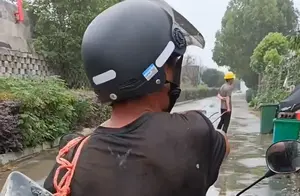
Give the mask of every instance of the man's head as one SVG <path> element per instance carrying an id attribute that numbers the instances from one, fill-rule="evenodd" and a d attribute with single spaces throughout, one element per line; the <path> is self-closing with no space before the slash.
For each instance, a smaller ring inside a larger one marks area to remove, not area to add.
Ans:
<path id="1" fill-rule="evenodd" d="M 180 77 L 182 57 L 186 50 L 187 44 L 184 32 L 174 24 L 174 16 L 160 7 L 155 1 L 149 1 L 131 0 L 119 3 L 104 11 L 93 20 L 88 27 L 84 35 L 82 45 L 82 55 L 87 75 L 90 80 L 91 84 L 102 103 L 110 102 L 115 108 L 119 105 L 133 102 L 137 105 L 147 104 L 156 110 L 170 111 L 178 98 L 180 93 Z"/>
<path id="2" fill-rule="evenodd" d="M 232 72 L 227 72 L 224 76 L 225 81 L 229 84 L 232 85 L 233 85 L 235 77 L 235 74 Z"/>
<path id="3" fill-rule="evenodd" d="M 170 112 L 180 94 L 181 90 L 180 89 L 180 78 L 181 70 L 182 58 L 178 59 L 177 57 L 173 57 L 171 56 L 167 61 L 164 66 L 164 70 L 166 79 L 166 81 L 163 87 L 159 91 L 143 96 L 144 99 L 148 101 L 146 102 L 153 105 L 152 108 L 156 108 L 155 111 L 161 111 Z"/>
<path id="4" fill-rule="evenodd" d="M 166 79 L 166 81 L 162 88 L 155 92 L 151 93 L 141 96 L 121 101 L 113 102 L 113 109 L 118 107 L 122 107 L 126 105 L 132 108 L 132 106 L 136 107 L 140 107 L 149 111 L 154 111 L 158 112 L 160 111 L 169 112 L 172 108 L 176 100 L 180 93 L 180 85 L 178 82 L 177 76 L 180 75 L 180 70 L 176 70 L 176 68 L 181 68 L 181 60 L 176 57 L 170 57 L 163 67 L 164 67 L 164 71 Z M 180 77 L 179 80 L 180 82 Z"/>

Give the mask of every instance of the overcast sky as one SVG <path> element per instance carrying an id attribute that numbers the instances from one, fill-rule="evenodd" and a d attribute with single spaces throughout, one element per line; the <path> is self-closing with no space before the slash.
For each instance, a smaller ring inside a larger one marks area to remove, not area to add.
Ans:
<path id="1" fill-rule="evenodd" d="M 216 31 L 221 28 L 221 20 L 225 12 L 229 0 L 165 0 L 174 8 L 188 19 L 203 35 L 205 39 L 206 43 L 206 47 L 202 50 L 198 48 L 191 48 L 188 52 L 197 55 L 201 57 L 202 64 L 206 66 L 211 67 L 217 68 L 217 66 L 212 59 L 212 50 L 214 46 L 215 36 Z M 300 0 L 294 0 L 294 3 L 297 8 L 300 9 Z"/>

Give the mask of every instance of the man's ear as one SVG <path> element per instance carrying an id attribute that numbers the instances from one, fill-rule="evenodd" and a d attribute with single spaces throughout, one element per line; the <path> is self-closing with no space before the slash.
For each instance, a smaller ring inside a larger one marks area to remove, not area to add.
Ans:
<path id="1" fill-rule="evenodd" d="M 173 81 L 173 71 L 171 66 L 167 64 L 166 64 L 164 68 L 165 72 L 166 81 Z"/>
<path id="2" fill-rule="evenodd" d="M 172 82 L 178 86 L 180 86 L 181 74 L 182 64 L 183 60 L 183 56 L 177 57 L 179 56 L 172 55 L 167 61 L 164 67 L 165 69 L 166 76 L 166 80 Z"/>

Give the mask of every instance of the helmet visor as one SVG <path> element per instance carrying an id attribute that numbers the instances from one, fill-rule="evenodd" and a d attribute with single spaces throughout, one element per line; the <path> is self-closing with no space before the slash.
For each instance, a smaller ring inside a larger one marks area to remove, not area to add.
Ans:
<path id="1" fill-rule="evenodd" d="M 204 48 L 205 46 L 205 41 L 203 36 L 189 21 L 172 7 L 166 2 L 163 0 L 150 0 L 154 2 L 155 2 L 161 6 L 173 19 L 173 27 L 176 27 L 180 29 L 183 33 L 187 42 L 187 45 L 192 45 L 197 46 L 201 48 Z"/>
<path id="2" fill-rule="evenodd" d="M 193 45 L 202 48 L 206 47 L 205 46 L 205 41 L 203 36 L 188 20 L 173 8 L 173 7 L 163 0 L 149 0 L 156 3 L 162 8 L 172 17 L 173 23 L 173 28 L 178 28 L 181 30 L 185 37 L 188 46 L 189 45 Z M 125 0 L 120 0 L 120 2 L 123 1 Z"/>

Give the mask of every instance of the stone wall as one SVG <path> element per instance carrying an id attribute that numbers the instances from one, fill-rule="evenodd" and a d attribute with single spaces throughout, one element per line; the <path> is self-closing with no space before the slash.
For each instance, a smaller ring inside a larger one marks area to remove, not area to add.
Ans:
<path id="1" fill-rule="evenodd" d="M 4 48 L 21 51 L 24 52 L 31 52 L 30 42 L 31 38 L 31 31 L 30 22 L 28 17 L 25 11 L 24 12 L 24 22 L 20 23 L 16 23 L 15 15 L 13 14 L 17 11 L 17 7 L 13 4 L 4 0 L 0 0 L 0 48 Z"/>
<path id="2" fill-rule="evenodd" d="M 4 76 L 8 77 L 11 76 L 22 76 L 20 77 L 35 76 L 44 77 L 48 76 L 53 75 L 46 63 L 45 59 L 42 55 L 34 54 L 23 52 L 0 48 L 0 76 Z"/>

